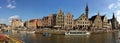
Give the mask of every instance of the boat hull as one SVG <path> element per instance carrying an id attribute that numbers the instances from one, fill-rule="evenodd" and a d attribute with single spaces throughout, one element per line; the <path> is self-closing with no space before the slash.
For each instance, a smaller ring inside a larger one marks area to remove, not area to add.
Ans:
<path id="1" fill-rule="evenodd" d="M 90 35 L 90 32 L 84 31 L 68 31 L 70 32 L 65 32 L 65 35 Z"/>

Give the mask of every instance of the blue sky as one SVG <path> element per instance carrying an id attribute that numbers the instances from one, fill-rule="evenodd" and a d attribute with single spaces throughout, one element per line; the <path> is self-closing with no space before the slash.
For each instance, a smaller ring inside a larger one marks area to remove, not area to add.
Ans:
<path id="1" fill-rule="evenodd" d="M 116 15 L 118 20 L 120 23 L 120 0 L 0 0 L 0 23 L 3 23 L 10 24 L 10 20 L 14 18 L 19 18 L 23 20 L 24 21 L 31 19 L 38 18 L 42 18 L 44 16 L 49 16 L 50 13 L 58 13 L 58 12 L 61 7 L 65 15 L 66 15 L 67 12 L 71 12 L 72 16 L 73 14 L 75 19 L 79 17 L 80 15 L 81 17 L 81 14 L 85 12 L 86 3 L 88 3 L 89 9 L 89 18 L 94 15 L 96 15 L 99 11 L 100 15 L 102 15 L 106 14 L 108 18 L 108 19 L 112 17 L 112 13 L 115 12 L 115 17 Z"/>

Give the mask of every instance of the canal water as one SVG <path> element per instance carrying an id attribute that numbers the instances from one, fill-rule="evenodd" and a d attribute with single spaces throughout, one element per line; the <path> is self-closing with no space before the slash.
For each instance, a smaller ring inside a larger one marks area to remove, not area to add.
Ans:
<path id="1" fill-rule="evenodd" d="M 13 33 L 9 35 L 13 36 L 14 36 L 14 37 L 19 39 L 25 42 L 26 43 L 120 43 L 120 38 L 119 40 L 120 36 L 120 32 L 112 32 L 108 33 L 94 33 L 88 36 L 72 36 L 58 35 L 44 36 L 41 34 L 37 34 L 23 33 Z"/>

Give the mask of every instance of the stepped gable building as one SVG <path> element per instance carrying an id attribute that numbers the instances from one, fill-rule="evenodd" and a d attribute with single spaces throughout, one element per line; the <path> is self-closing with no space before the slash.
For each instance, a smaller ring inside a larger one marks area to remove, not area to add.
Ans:
<path id="1" fill-rule="evenodd" d="M 101 15 L 102 23 L 103 28 L 108 28 L 108 20 L 106 16 L 106 14 L 102 16 Z"/>
<path id="2" fill-rule="evenodd" d="M 54 14 L 50 14 L 48 18 L 48 26 L 53 26 L 53 21 L 54 23 L 53 18 L 54 20 L 53 15 Z"/>
<path id="3" fill-rule="evenodd" d="M 38 19 L 38 23 L 37 27 L 40 28 L 53 28 L 56 24 L 56 14 L 49 14 L 51 15 L 41 18 L 43 19 Z"/>
<path id="4" fill-rule="evenodd" d="M 85 10 L 85 14 L 83 13 L 80 17 L 75 20 L 75 24 L 73 25 L 77 25 L 74 27 L 78 27 L 76 28 L 83 30 L 85 29 L 85 30 L 89 28 L 90 26 L 90 22 L 88 18 L 89 12 L 88 4 L 87 3 Z"/>
<path id="5" fill-rule="evenodd" d="M 25 21 L 24 26 L 28 28 L 33 29 L 31 28 L 36 29 L 37 28 L 38 20 L 39 19 L 31 19 L 33 20 L 29 20 Z"/>
<path id="6" fill-rule="evenodd" d="M 108 20 L 106 16 L 106 14 L 102 16 L 101 17 L 98 11 L 98 14 L 94 16 L 93 16 L 89 19 L 91 22 L 91 29 L 105 29 L 110 28 L 111 24 L 109 20 L 109 23 Z"/>
<path id="7" fill-rule="evenodd" d="M 107 19 L 106 15 L 100 16 L 98 12 L 98 15 L 93 16 L 89 19 L 91 22 L 91 29 L 118 29 L 118 26 L 119 24 L 114 15 L 114 12 L 113 14 L 113 18 L 111 19 Z"/>
<path id="8" fill-rule="evenodd" d="M 43 28 L 43 23 L 42 19 L 38 19 L 37 26 L 37 28 Z"/>
<path id="9" fill-rule="evenodd" d="M 12 19 L 11 26 L 14 28 L 23 27 L 23 23 L 21 19 Z"/>
<path id="10" fill-rule="evenodd" d="M 90 22 L 87 16 L 83 13 L 77 20 L 76 18 L 76 22 L 77 28 L 84 30 L 84 29 L 88 29 L 89 25 L 90 27 Z"/>
<path id="11" fill-rule="evenodd" d="M 56 25 L 56 14 L 50 14 L 48 18 L 48 26 L 52 28 Z"/>
<path id="12" fill-rule="evenodd" d="M 72 16 L 70 12 L 68 12 L 65 17 L 64 19 L 64 23 L 65 29 L 72 29 L 74 24 L 74 20 L 73 15 Z"/>
<path id="13" fill-rule="evenodd" d="M 8 26 L 7 25 L 2 23 L 0 25 L 0 29 L 6 29 L 4 28 Z"/>
<path id="14" fill-rule="evenodd" d="M 64 28 L 64 13 L 61 8 L 60 9 L 56 16 L 56 26 L 63 28 Z"/>
<path id="15" fill-rule="evenodd" d="M 42 20 L 43 25 L 41 26 L 45 27 L 48 27 L 48 18 L 50 17 L 47 16 L 45 17 L 43 17 Z"/>
<path id="16" fill-rule="evenodd" d="M 91 22 L 91 29 L 102 29 L 102 20 L 100 14 L 99 16 L 99 11 L 98 14 L 94 16 L 93 16 L 89 19 Z"/>

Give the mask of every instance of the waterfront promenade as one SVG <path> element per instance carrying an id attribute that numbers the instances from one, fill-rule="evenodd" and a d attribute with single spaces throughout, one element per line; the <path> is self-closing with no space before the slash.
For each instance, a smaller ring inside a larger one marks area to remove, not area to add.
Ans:
<path id="1" fill-rule="evenodd" d="M 67 30 L 62 30 L 50 29 L 40 29 L 35 32 L 36 33 L 41 33 L 39 34 L 46 33 L 55 34 L 59 34 L 59 35 L 63 34 L 64 36 L 64 34 L 66 31 Z"/>
<path id="2" fill-rule="evenodd" d="M 41 33 L 39 34 L 45 33 L 56 34 L 60 35 L 64 35 L 66 31 L 70 31 L 69 30 L 65 30 L 59 29 L 60 30 L 54 29 L 40 29 L 35 31 L 36 34 Z M 98 33 L 109 32 L 115 32 L 120 31 L 118 29 L 116 30 L 93 30 L 88 32 L 94 33 Z M 86 30 L 78 30 L 81 31 L 88 31 Z"/>
<path id="3" fill-rule="evenodd" d="M 8 35 L 0 34 L 0 43 L 24 43 L 24 42 L 18 39 Z"/>

